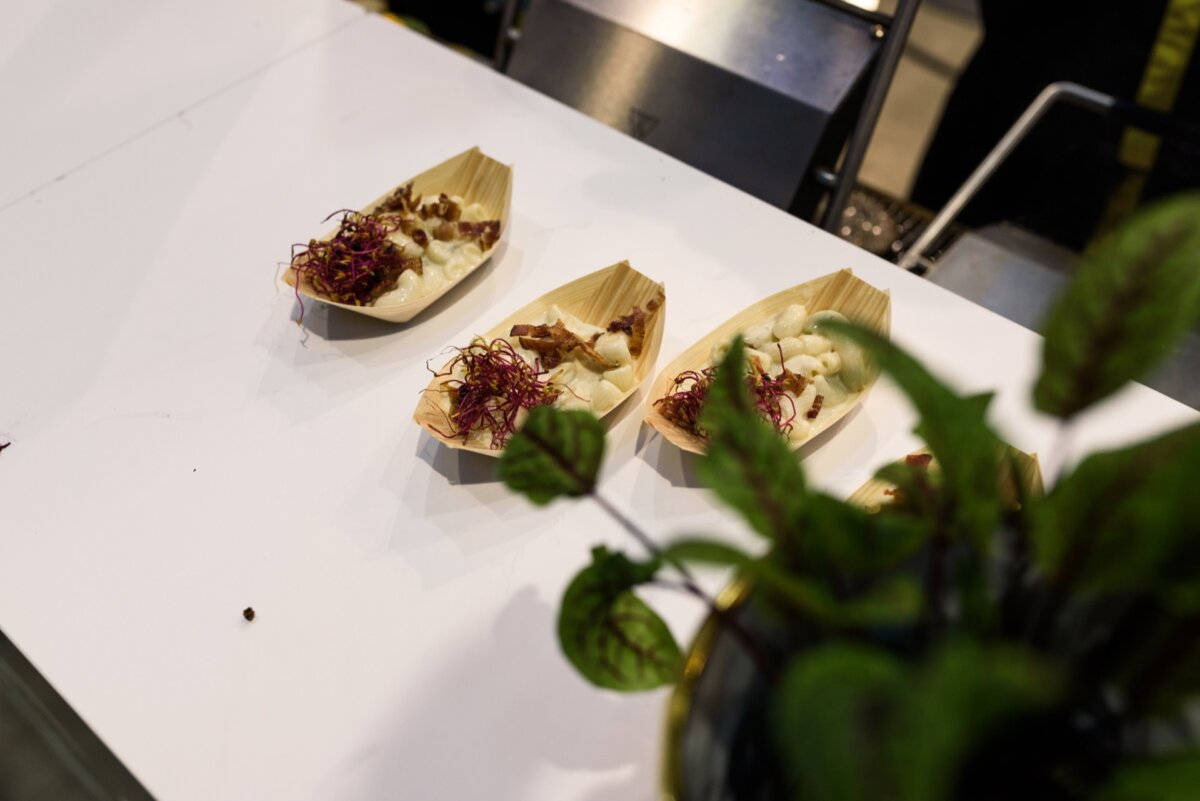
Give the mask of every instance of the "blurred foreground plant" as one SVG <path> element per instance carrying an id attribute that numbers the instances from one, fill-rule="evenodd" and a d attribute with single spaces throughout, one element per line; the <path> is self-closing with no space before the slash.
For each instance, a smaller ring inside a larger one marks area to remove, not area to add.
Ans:
<path id="1" fill-rule="evenodd" d="M 600 547 L 563 595 L 557 631 L 563 653 L 596 686 L 628 691 L 654 688 L 677 678 L 682 654 L 666 624 L 635 592 L 648 584 L 676 586 L 704 600 L 751 654 L 774 695 L 772 738 L 794 799 L 924 801 L 1031 798 L 1166 801 L 1200 798 L 1200 753 L 1186 714 L 1200 695 L 1200 423 L 1136 445 L 1090 456 L 1039 498 L 1022 494 L 1012 457 L 985 419 L 991 395 L 963 397 L 895 345 L 865 330 L 844 325 L 840 332 L 863 346 L 912 401 L 937 468 L 902 462 L 884 467 L 877 476 L 895 485 L 896 502 L 873 514 L 810 488 L 792 452 L 755 412 L 743 381 L 743 346 L 739 337 L 720 366 L 701 419 L 712 441 L 698 468 L 705 483 L 763 539 L 763 554 L 754 556 L 717 539 L 693 538 L 659 545 L 596 491 L 605 431 L 588 413 L 536 408 L 502 455 L 501 476 L 510 487 L 542 505 L 562 496 L 593 498 L 647 551 L 640 559 Z M 1042 372 L 1033 395 L 1037 408 L 1066 422 L 1148 371 L 1200 314 L 1200 197 L 1190 194 L 1146 210 L 1085 254 L 1076 277 L 1047 320 Z M 731 566 L 751 578 L 758 592 L 797 625 L 820 633 L 816 643 L 776 665 L 728 611 L 718 609 L 691 577 L 692 565 Z"/>

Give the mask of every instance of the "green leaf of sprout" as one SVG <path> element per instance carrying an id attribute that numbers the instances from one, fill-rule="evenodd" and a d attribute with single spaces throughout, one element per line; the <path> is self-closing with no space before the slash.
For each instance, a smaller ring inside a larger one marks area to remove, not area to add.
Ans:
<path id="1" fill-rule="evenodd" d="M 674 681 L 681 663 L 679 647 L 664 621 L 631 590 L 653 579 L 660 565 L 657 560 L 649 563 L 635 563 L 622 554 L 599 547 L 593 550 L 593 563 L 577 574 L 564 593 L 558 621 L 558 637 L 563 653 L 582 676 L 596 686 L 627 692 L 652 689 Z"/>
<path id="2" fill-rule="evenodd" d="M 1146 375 L 1200 315 L 1200 192 L 1178 196 L 1149 207 L 1098 241 L 1081 259 L 1074 278 L 1049 315 L 1043 327 L 1043 369 L 1033 394 L 1038 409 L 1066 419 L 1109 395 L 1128 382 Z"/>
<path id="3" fill-rule="evenodd" d="M 739 334 L 718 367 L 701 416 L 702 427 L 711 435 L 708 448 L 698 467 L 700 476 L 719 498 L 739 512 L 754 530 L 770 539 L 783 540 L 796 534 L 803 514 L 806 496 L 804 476 L 800 466 L 781 436 L 760 417 L 752 402 L 744 378 L 746 373 L 743 340 Z"/>
<path id="4" fill-rule="evenodd" d="M 943 522 L 950 528 L 947 533 L 963 536 L 982 546 L 989 541 L 999 518 L 1000 508 L 997 480 L 997 454 L 1001 452 L 1000 442 L 985 420 L 990 395 L 967 397 L 960 396 L 931 374 L 923 365 L 889 340 L 863 327 L 830 321 L 829 328 L 865 347 L 882 370 L 890 374 L 912 402 L 922 419 L 916 430 L 926 442 L 941 466 Z"/>
<path id="5" fill-rule="evenodd" d="M 1095 797 L 1095 801 L 1193 801 L 1200 796 L 1200 752 L 1195 751 L 1185 754 L 1151 761 L 1137 762 L 1118 766 L 1110 780 Z"/>
<path id="6" fill-rule="evenodd" d="M 604 451 L 605 439 L 603 426 L 592 414 L 580 410 L 565 411 L 543 406 L 532 409 L 522 429 L 511 437 L 502 454 L 499 469 L 500 477 L 510 489 L 523 494 L 536 505 L 544 505 L 561 496 L 577 497 L 591 494 L 594 490 Z"/>
<path id="7" fill-rule="evenodd" d="M 1175 585 L 1200 581 L 1200 540 L 1196 536 L 1200 507 L 1197 479 L 1200 474 L 1200 423 L 1137 445 L 1088 457 L 1072 474 L 1060 480 L 1049 495 L 1030 506 L 1033 528 L 1032 543 L 1038 563 L 1052 576 L 1070 576 L 1077 586 L 1093 593 L 1157 587 L 1164 591 Z"/>

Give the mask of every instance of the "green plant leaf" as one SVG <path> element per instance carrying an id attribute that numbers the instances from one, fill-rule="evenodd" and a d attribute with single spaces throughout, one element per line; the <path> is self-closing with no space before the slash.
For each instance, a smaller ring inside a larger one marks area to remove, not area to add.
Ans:
<path id="1" fill-rule="evenodd" d="M 1177 583 L 1187 584 L 1200 580 L 1200 538 L 1195 537 L 1200 516 L 1200 493 L 1196 489 L 1200 470 L 1200 423 L 1133 446 L 1088 457 L 1072 474 L 1060 480 L 1048 496 L 1029 505 L 1033 527 L 1031 540 L 1037 562 L 1052 576 L 1069 578 L 1078 586 L 1097 593 L 1158 586 L 1164 592 Z"/>
<path id="2" fill-rule="evenodd" d="M 1112 777 L 1095 797 L 1095 801 L 1194 801 L 1200 797 L 1200 753 L 1194 752 L 1188 754 L 1151 761 L 1121 765 L 1117 767 Z"/>
<path id="3" fill-rule="evenodd" d="M 592 493 L 603 457 L 605 443 L 604 430 L 600 422 L 590 413 L 578 410 L 564 411 L 544 406 L 532 409 L 522 429 L 511 437 L 501 456 L 499 475 L 509 488 L 524 495 L 535 504 L 543 505 L 561 496 L 578 497 Z"/>
<path id="4" fill-rule="evenodd" d="M 915 619 L 920 611 L 921 599 L 920 589 L 915 581 L 906 577 L 895 577 L 870 585 L 848 597 L 839 599 L 827 586 L 816 578 L 803 576 L 785 568 L 771 553 L 757 558 L 723 542 L 700 538 L 674 541 L 664 549 L 663 558 L 667 563 L 677 560 L 693 564 L 730 566 L 751 577 L 757 586 L 773 600 L 816 622 L 833 627 L 866 627 L 907 623 Z"/>
<path id="5" fill-rule="evenodd" d="M 769 538 L 782 542 L 799 531 L 807 495 L 803 473 L 797 461 L 780 435 L 759 416 L 753 405 L 744 379 L 745 367 L 743 340 L 738 336 L 718 368 L 701 416 L 702 426 L 710 435 L 709 446 L 698 467 L 700 476 L 719 498 L 739 512 L 755 531 Z"/>
<path id="6" fill-rule="evenodd" d="M 1035 404 L 1040 410 L 1067 419 L 1115 391 L 1128 382 L 1142 377 L 1164 357 L 1175 342 L 1200 315 L 1200 193 L 1180 195 L 1143 210 L 1092 246 L 1080 261 L 1073 280 L 1044 323 L 1043 369 L 1034 391 Z"/>
<path id="7" fill-rule="evenodd" d="M 983 547 L 989 542 L 1000 514 L 996 454 L 1000 452 L 1000 442 L 986 422 L 986 410 L 992 396 L 961 397 L 936 378 L 919 362 L 889 340 L 864 327 L 830 321 L 828 325 L 834 331 L 856 342 L 868 351 L 875 362 L 898 383 L 922 417 L 916 431 L 926 442 L 941 466 L 945 523 L 950 527 L 949 533 L 967 537 Z"/>
<path id="8" fill-rule="evenodd" d="M 886 746 L 897 783 L 897 798 L 903 801 L 947 801 L 952 798 L 960 769 L 975 748 L 981 746 L 988 738 L 1023 717 L 1048 708 L 1060 698 L 1064 680 L 1051 666 L 1030 652 L 1002 646 L 985 647 L 973 642 L 953 642 L 941 647 L 907 684 L 893 721 L 895 728 Z"/>
<path id="9" fill-rule="evenodd" d="M 811 493 L 806 506 L 805 535 L 800 552 L 800 561 L 791 567 L 818 576 L 834 573 L 855 578 L 865 578 L 889 569 L 916 552 L 929 536 L 929 527 L 925 521 L 916 521 L 886 514 L 869 514 L 864 510 L 819 493 Z"/>
<path id="10" fill-rule="evenodd" d="M 558 621 L 558 637 L 563 653 L 581 675 L 596 686 L 628 692 L 652 689 L 673 682 L 682 660 L 679 647 L 664 621 L 631 590 L 653 579 L 661 562 L 635 563 L 622 554 L 598 547 L 593 550 L 593 563 L 577 574 L 564 593 Z"/>
<path id="11" fill-rule="evenodd" d="M 779 686 L 773 732 L 783 760 L 797 786 L 796 799 L 832 799 L 836 801 L 950 801 L 960 773 L 973 751 L 1007 726 L 1050 707 L 1061 697 L 1062 678 L 1035 655 L 1010 648 L 983 646 L 966 641 L 943 645 L 924 662 L 912 666 L 885 652 L 840 642 L 814 648 L 796 658 L 788 667 Z"/>
<path id="12" fill-rule="evenodd" d="M 893 797 L 894 780 L 886 761 L 886 745 L 892 715 L 905 688 L 905 670 L 896 658 L 876 649 L 838 643 L 814 648 L 791 662 L 779 683 L 772 728 L 783 763 L 797 789 L 793 798 L 826 801 L 873 801 Z"/>
<path id="13" fill-rule="evenodd" d="M 814 620 L 829 621 L 837 614 L 837 604 L 833 595 L 815 580 L 801 576 L 785 568 L 769 555 L 756 558 L 728 544 L 708 539 L 692 538 L 673 542 L 664 549 L 664 561 L 671 562 L 677 560 L 693 564 L 714 565 L 733 567 L 752 578 L 769 596 Z"/>

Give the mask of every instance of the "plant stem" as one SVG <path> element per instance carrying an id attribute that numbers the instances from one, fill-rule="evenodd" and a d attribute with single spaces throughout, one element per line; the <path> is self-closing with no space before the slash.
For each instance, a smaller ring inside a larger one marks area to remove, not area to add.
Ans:
<path id="1" fill-rule="evenodd" d="M 774 683 L 778 677 L 778 673 L 770 659 L 750 633 L 730 610 L 722 608 L 697 584 L 693 575 L 682 561 L 665 553 L 638 525 L 597 492 L 593 490 L 590 495 L 599 506 L 641 544 L 649 553 L 665 562 L 677 571 L 682 578 L 680 587 L 704 603 L 714 617 L 737 639 L 760 672 L 769 682 Z"/>

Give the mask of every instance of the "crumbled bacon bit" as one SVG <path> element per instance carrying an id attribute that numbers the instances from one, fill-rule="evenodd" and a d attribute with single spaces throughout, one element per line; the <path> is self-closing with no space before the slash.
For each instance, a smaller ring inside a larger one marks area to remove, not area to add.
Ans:
<path id="1" fill-rule="evenodd" d="M 806 414 L 807 419 L 815 419 L 819 414 L 823 405 L 824 399 L 823 395 L 817 394 L 811 407 Z"/>
<path id="2" fill-rule="evenodd" d="M 434 231 L 434 237 L 440 241 L 449 241 L 455 239 L 459 236 L 459 228 L 457 224 L 453 222 L 442 222 Z"/>
<path id="3" fill-rule="evenodd" d="M 933 455 L 928 453 L 917 453 L 906 456 L 905 461 L 906 465 L 914 467 L 927 468 L 933 460 Z"/>
<path id="4" fill-rule="evenodd" d="M 429 241 L 428 234 L 423 229 L 417 228 L 411 232 L 411 237 L 416 244 L 421 247 L 424 248 L 428 247 Z"/>
<path id="5" fill-rule="evenodd" d="M 621 331 L 630 336 L 629 346 L 630 354 L 635 357 L 640 355 L 644 342 L 646 322 L 649 314 L 655 313 L 661 305 L 661 297 L 653 297 L 646 304 L 647 312 L 635 305 L 629 314 L 612 320 L 605 329 L 611 333 Z"/>
<path id="6" fill-rule="evenodd" d="M 500 224 L 499 220 L 468 222 L 461 221 L 457 223 L 459 237 L 479 239 L 481 248 L 486 251 L 490 249 L 498 240 L 500 236 Z"/>
<path id="7" fill-rule="evenodd" d="M 378 212 L 406 212 L 411 213 L 415 212 L 418 199 L 413 197 L 413 183 L 411 182 L 394 191 L 390 196 L 380 203 L 376 210 Z"/>
<path id="8" fill-rule="evenodd" d="M 618 365 L 597 353 L 592 343 L 585 341 L 567 329 L 563 321 L 559 320 L 552 325 L 539 325 L 517 324 L 510 329 L 510 336 L 517 336 L 522 347 L 538 353 L 543 365 L 547 368 L 552 368 L 560 364 L 569 354 L 577 349 L 604 369 L 615 369 Z"/>
<path id="9" fill-rule="evenodd" d="M 805 389 L 810 381 L 807 377 L 793 372 L 784 366 L 779 379 L 784 390 L 798 397 Z"/>

